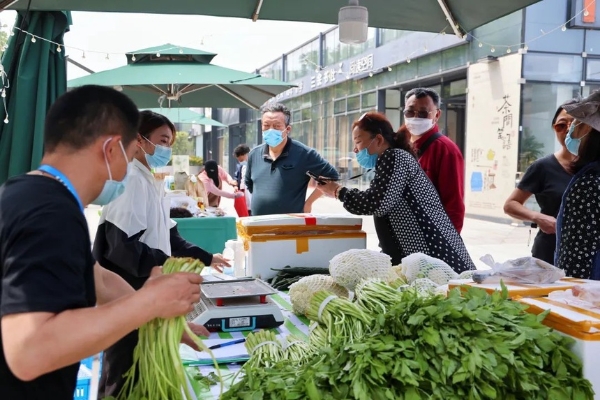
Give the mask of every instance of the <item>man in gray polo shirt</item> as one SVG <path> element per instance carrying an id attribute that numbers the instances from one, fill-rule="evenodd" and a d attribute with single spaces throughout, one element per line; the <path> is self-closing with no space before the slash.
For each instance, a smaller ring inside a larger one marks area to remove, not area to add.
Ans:
<path id="1" fill-rule="evenodd" d="M 260 215 L 311 212 L 312 204 L 322 195 L 317 189 L 306 199 L 307 190 L 310 179 L 306 173 L 310 172 L 316 176 L 320 176 L 339 179 L 337 171 L 313 149 L 288 137 L 291 130 L 290 122 L 291 116 L 290 112 L 284 104 L 272 104 L 262 110 L 262 134 L 264 143 L 251 151 L 248 159 L 245 178 L 246 187 L 252 194 L 251 212 L 253 216 Z"/>

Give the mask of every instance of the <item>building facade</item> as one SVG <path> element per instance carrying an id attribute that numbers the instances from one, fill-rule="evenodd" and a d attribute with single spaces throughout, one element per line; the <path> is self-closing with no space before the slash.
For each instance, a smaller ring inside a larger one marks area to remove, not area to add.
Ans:
<path id="1" fill-rule="evenodd" d="M 316 149 L 347 178 L 361 172 L 353 152 L 351 125 L 364 112 L 374 110 L 384 112 L 395 126 L 401 126 L 405 92 L 415 87 L 432 87 L 442 96 L 440 129 L 460 147 L 465 157 L 466 207 L 468 216 L 511 221 L 502 211 L 503 203 L 514 188 L 520 176 L 535 159 L 554 152 L 559 146 L 550 125 L 555 110 L 564 101 L 600 88 L 600 5 L 588 0 L 544 0 L 539 3 L 478 28 L 463 39 L 442 32 L 438 34 L 370 28 L 368 41 L 360 45 L 346 45 L 339 42 L 337 28 L 331 29 L 256 71 L 263 76 L 293 82 L 297 86 L 271 100 L 285 103 L 292 111 L 292 137 Z M 236 144 L 247 143 L 252 147 L 261 143 L 260 114 L 257 110 L 233 109 L 212 109 L 212 116 L 229 127 L 204 131 L 202 139 L 204 159 L 213 159 L 233 171 L 236 163 L 231 154 Z M 352 184 L 359 187 L 368 185 L 369 175 Z"/>

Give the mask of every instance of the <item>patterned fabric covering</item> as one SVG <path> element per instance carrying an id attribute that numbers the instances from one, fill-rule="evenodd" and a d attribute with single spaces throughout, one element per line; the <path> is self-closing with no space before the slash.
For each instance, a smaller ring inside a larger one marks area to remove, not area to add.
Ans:
<path id="1" fill-rule="evenodd" d="M 396 250 L 401 253 L 402 258 L 415 253 L 423 253 L 446 262 L 455 272 L 460 273 L 466 270 L 476 269 L 462 240 L 444 210 L 435 188 L 412 155 L 402 149 L 387 149 L 378 157 L 375 177 L 366 191 L 356 189 L 348 190 L 344 197 L 344 206 L 349 212 L 359 215 L 370 215 L 387 219 L 389 223 L 389 235 L 395 239 Z M 382 233 L 378 231 L 378 236 L 382 242 Z"/>

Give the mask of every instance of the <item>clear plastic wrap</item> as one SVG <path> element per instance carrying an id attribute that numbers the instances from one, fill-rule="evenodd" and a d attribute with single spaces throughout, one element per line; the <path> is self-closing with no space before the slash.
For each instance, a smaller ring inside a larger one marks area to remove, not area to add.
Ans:
<path id="1" fill-rule="evenodd" d="M 524 257 L 507 261 L 503 263 L 496 263 L 491 255 L 487 254 L 479 259 L 491 268 L 490 274 L 482 281 L 485 283 L 496 283 L 501 280 L 506 284 L 512 283 L 531 284 L 548 284 L 553 283 L 565 277 L 564 271 L 542 260 L 532 257 Z"/>

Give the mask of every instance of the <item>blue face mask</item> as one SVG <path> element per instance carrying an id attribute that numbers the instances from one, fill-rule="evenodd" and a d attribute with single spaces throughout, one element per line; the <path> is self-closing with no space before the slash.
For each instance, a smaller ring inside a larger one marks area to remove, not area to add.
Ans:
<path id="1" fill-rule="evenodd" d="M 568 151 L 572 154 L 576 156 L 578 155 L 578 150 L 580 146 L 582 138 L 588 135 L 587 134 L 583 136 L 580 138 L 572 138 L 572 135 L 576 126 L 580 125 L 579 124 L 571 123 L 570 127 L 567 133 L 565 140 L 565 145 Z"/>
<path id="2" fill-rule="evenodd" d="M 126 161 L 128 164 L 128 170 L 125 176 L 122 181 L 115 181 L 112 179 L 112 175 L 109 164 L 106 157 L 106 146 L 111 139 L 110 139 L 105 142 L 103 149 L 105 160 L 109 176 L 109 179 L 105 183 L 101 193 L 95 200 L 90 203 L 102 206 L 106 205 L 111 202 L 117 198 L 124 192 L 128 173 L 129 169 L 129 164 L 122 142 L 119 143 Z"/>
<path id="3" fill-rule="evenodd" d="M 366 169 L 371 169 L 375 167 L 378 156 L 376 153 L 372 155 L 368 153 L 368 148 L 372 145 L 374 138 L 367 148 L 363 149 L 357 153 L 356 158 L 360 166 Z"/>
<path id="4" fill-rule="evenodd" d="M 282 143 L 284 139 L 283 136 L 283 132 L 275 129 L 269 129 L 262 132 L 263 140 L 267 145 L 271 147 L 275 147 Z"/>
<path id="5" fill-rule="evenodd" d="M 168 147 L 152 143 L 150 140 L 142 136 L 143 138 L 155 147 L 154 154 L 151 155 L 145 152 L 145 157 L 148 164 L 151 168 L 159 168 L 163 167 L 167 165 L 171 159 L 172 153 L 172 149 Z"/>

